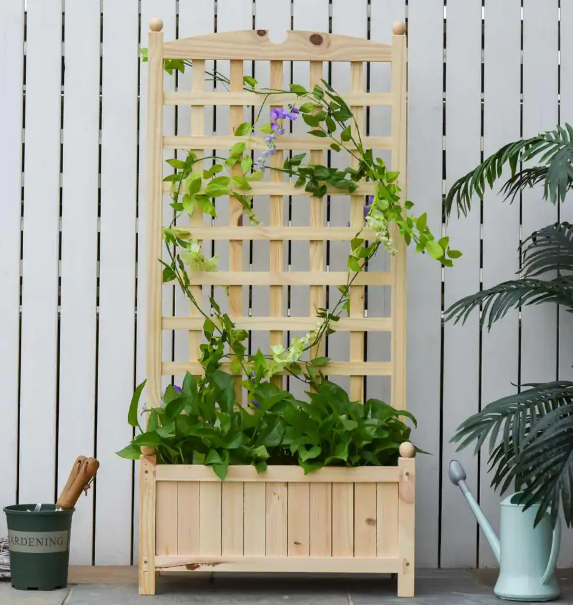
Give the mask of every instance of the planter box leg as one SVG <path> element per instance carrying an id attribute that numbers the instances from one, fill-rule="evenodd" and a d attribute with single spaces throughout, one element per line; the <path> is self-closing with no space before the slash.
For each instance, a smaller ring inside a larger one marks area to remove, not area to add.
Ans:
<path id="1" fill-rule="evenodd" d="M 399 509 L 398 513 L 399 523 L 399 555 L 402 560 L 402 568 L 398 574 L 398 597 L 414 597 L 415 562 L 415 459 L 400 457 L 399 462 L 401 473 L 399 488 Z"/>
<path id="2" fill-rule="evenodd" d="M 155 565 L 155 514 L 156 496 L 155 465 L 148 459 L 142 457 L 140 465 L 140 517 L 139 521 L 140 539 L 139 572 L 139 595 L 155 595 L 156 574 Z"/>

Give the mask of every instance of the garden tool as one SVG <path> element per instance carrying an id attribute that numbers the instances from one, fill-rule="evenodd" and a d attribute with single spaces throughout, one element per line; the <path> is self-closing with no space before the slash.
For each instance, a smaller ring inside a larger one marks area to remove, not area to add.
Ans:
<path id="1" fill-rule="evenodd" d="M 522 493 L 516 493 L 505 499 L 501 504 L 500 539 L 495 533 L 491 525 L 465 483 L 466 473 L 460 461 L 452 460 L 449 467 L 449 478 L 454 485 L 458 486 L 466 499 L 500 566 L 500 572 L 494 591 L 497 596 L 506 600 L 532 602 L 555 600 L 560 593 L 555 574 L 561 539 L 561 528 L 559 518 L 555 527 L 552 527 L 550 510 L 548 510 L 539 523 L 535 526 L 535 519 L 540 505 L 533 504 L 525 510 L 525 505 L 520 503 Z"/>
<path id="2" fill-rule="evenodd" d="M 61 493 L 56 503 L 56 508 L 66 510 L 73 509 L 78 499 L 82 492 L 87 491 L 96 474 L 99 467 L 99 462 L 94 458 L 87 458 L 83 456 L 79 456 L 74 463 L 72 470 L 64 488 Z"/>

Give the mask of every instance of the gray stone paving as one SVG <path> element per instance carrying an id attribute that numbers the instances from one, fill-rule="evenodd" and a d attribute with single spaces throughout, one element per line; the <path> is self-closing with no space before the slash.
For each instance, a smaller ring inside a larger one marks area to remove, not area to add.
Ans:
<path id="1" fill-rule="evenodd" d="M 395 580 L 383 578 L 344 576 L 331 577 L 285 576 L 257 576 L 205 575 L 190 577 L 162 577 L 158 579 L 156 597 L 139 597 L 135 582 L 86 584 L 71 586 L 66 590 L 45 593 L 14 591 L 7 582 L 0 582 L 0 605 L 174 605 L 180 603 L 192 603 L 206 605 L 372 605 L 380 603 L 391 605 L 435 605 L 483 605 L 501 603 L 493 594 L 491 588 L 495 579 L 495 572 L 475 572 L 460 571 L 419 571 L 417 582 L 417 596 L 413 599 L 397 599 Z M 573 573 L 566 571 L 559 574 L 564 597 L 558 602 L 573 604 Z"/>

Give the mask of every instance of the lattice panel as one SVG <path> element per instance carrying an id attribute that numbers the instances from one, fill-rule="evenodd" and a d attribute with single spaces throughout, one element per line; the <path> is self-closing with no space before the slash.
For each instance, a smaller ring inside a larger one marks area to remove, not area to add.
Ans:
<path id="1" fill-rule="evenodd" d="M 267 146 L 262 137 L 234 137 L 235 127 L 249 119 L 251 105 L 257 111 L 265 96 L 243 91 L 244 61 L 269 62 L 269 87 L 287 90 L 289 82 L 285 79 L 285 61 L 308 62 L 309 82 L 296 82 L 312 87 L 327 76 L 329 60 L 348 64 L 350 89 L 337 91 L 351 107 L 361 131 L 364 148 L 390 154 L 392 169 L 401 172 L 401 186 L 405 197 L 406 139 L 405 96 L 405 35 L 394 35 L 391 46 L 345 36 L 299 31 L 290 31 L 284 44 L 271 43 L 266 30 L 217 34 L 163 43 L 162 32 L 152 32 L 150 44 L 149 194 L 150 198 L 148 384 L 153 405 L 160 404 L 161 377 L 202 372 L 198 361 L 203 319 L 192 307 L 187 316 L 167 316 L 162 313 L 162 290 L 161 269 L 157 259 L 162 256 L 162 226 L 164 209 L 168 204 L 169 183 L 165 183 L 164 150 L 192 150 L 198 155 L 223 154 L 242 139 L 257 156 Z M 346 272 L 326 266 L 327 244 L 349 243 L 363 223 L 364 197 L 375 192 L 373 183 L 363 183 L 352 196 L 341 197 L 340 191 L 328 190 L 347 206 L 348 226 L 331 226 L 326 219 L 326 198 L 314 197 L 285 180 L 283 172 L 269 170 L 267 180 L 251 183 L 256 207 L 268 203 L 268 222 L 263 226 L 246 225 L 240 202 L 233 197 L 216 199 L 218 219 L 208 224 L 198 212 L 185 227 L 197 241 L 229 244 L 219 272 L 189 274 L 195 296 L 200 301 L 216 286 L 228 287 L 228 311 L 239 328 L 268 335 L 267 345 L 286 344 L 287 333 L 311 331 L 316 325 L 315 308 L 325 306 L 327 287 L 335 297 L 337 286 L 346 283 Z M 340 319 L 335 330 L 349 334 L 349 350 L 345 361 L 334 360 L 323 369 L 328 376 L 349 376 L 351 399 L 364 400 L 364 376 L 390 376 L 392 383 L 391 404 L 400 409 L 405 407 L 405 251 L 400 239 L 395 237 L 398 253 L 393 257 L 388 270 L 370 270 L 358 275 L 350 290 L 351 317 Z M 279 137 L 271 165 L 281 166 L 288 153 L 307 151 L 309 163 L 324 163 L 331 140 L 296 134 Z M 185 58 L 193 61 L 191 91 L 164 92 L 162 64 L 167 58 Z M 162 136 L 163 107 L 171 105 L 190 107 L 191 133 Z M 365 62 L 392 62 L 391 91 L 371 93 L 365 90 Z M 162 351 L 162 332 L 174 330 L 189 332 L 189 359 L 169 361 Z M 364 361 L 365 333 L 390 332 L 392 357 L 387 361 Z M 365 289 L 381 287 L 391 289 L 391 317 L 365 316 Z M 391 136 L 366 136 L 365 120 L 368 107 L 391 107 Z M 206 61 L 217 60 L 219 70 L 225 63 L 231 80 L 228 92 L 206 90 Z M 229 108 L 228 132 L 205 136 L 205 107 Z M 249 242 L 268 242 L 269 259 L 266 270 L 253 270 L 244 259 Z M 285 302 L 288 287 L 291 295 L 302 287 L 308 291 L 308 315 L 300 317 L 288 316 Z M 292 226 L 285 218 L 285 202 L 291 196 L 308 207 L 308 224 Z M 303 246 L 308 253 L 308 270 L 292 270 L 286 260 L 287 242 L 292 247 Z M 262 289 L 269 292 L 267 309 L 261 316 L 247 313 L 246 295 Z M 269 98 L 269 107 L 296 102 L 296 95 L 283 94 Z M 358 160 L 342 152 L 348 165 L 355 166 Z M 239 165 L 230 169 L 231 174 L 243 174 Z M 224 291 L 217 288 L 217 300 L 222 302 Z M 272 379 L 284 387 L 284 376 Z M 365 231 L 365 240 L 375 234 Z"/>

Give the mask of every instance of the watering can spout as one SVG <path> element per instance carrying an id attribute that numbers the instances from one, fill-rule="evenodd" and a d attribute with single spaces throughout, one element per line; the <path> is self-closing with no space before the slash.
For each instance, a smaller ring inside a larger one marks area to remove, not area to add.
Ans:
<path id="1" fill-rule="evenodd" d="M 456 460 L 451 460 L 449 467 L 449 477 L 451 482 L 455 485 L 459 487 L 470 507 L 499 564 L 500 561 L 500 541 L 494 530 L 467 486 L 465 482 L 466 478 L 465 470 L 460 462 Z"/>

